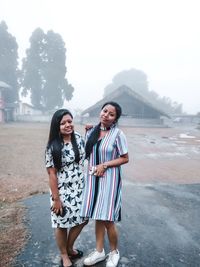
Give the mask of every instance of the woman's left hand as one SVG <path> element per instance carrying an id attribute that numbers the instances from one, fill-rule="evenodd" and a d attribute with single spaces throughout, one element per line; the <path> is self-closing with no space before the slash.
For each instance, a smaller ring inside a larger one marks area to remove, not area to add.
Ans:
<path id="1" fill-rule="evenodd" d="M 100 165 L 96 165 L 96 167 L 95 176 L 103 176 L 106 170 L 105 169 L 103 164 L 98 164 Z"/>

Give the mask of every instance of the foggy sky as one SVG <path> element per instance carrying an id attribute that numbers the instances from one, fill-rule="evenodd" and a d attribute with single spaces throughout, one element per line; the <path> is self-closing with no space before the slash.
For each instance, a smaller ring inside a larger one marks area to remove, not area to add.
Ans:
<path id="1" fill-rule="evenodd" d="M 15 36 L 19 47 L 19 55 L 21 59 L 25 55 L 25 51 L 29 46 L 29 39 L 33 31 L 38 27 L 42 28 L 45 32 L 50 29 L 60 34 L 65 42 L 67 50 L 67 79 L 75 88 L 74 98 L 67 105 L 72 108 L 86 108 L 102 98 L 105 86 L 112 82 L 112 77 L 121 71 L 135 68 L 143 71 L 148 75 L 149 89 L 156 91 L 159 95 L 169 97 L 173 100 L 183 104 L 183 112 L 194 113 L 200 111 L 200 77 L 199 73 L 200 67 L 200 21 L 198 0 L 97 0 L 19 0 L 0 0 L 0 21 L 4 19 L 8 26 L 8 31 Z"/>

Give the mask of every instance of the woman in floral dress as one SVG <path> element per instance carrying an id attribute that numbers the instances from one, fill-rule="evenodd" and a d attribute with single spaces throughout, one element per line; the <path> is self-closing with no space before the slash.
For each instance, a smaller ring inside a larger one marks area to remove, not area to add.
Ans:
<path id="1" fill-rule="evenodd" d="M 80 216 L 80 209 L 82 202 L 82 196 L 84 184 L 83 166 L 84 152 L 84 141 L 80 134 L 74 131 L 73 118 L 72 114 L 66 109 L 60 109 L 55 112 L 52 118 L 47 146 L 45 153 L 46 166 L 49 177 L 50 193 L 52 227 L 55 228 L 55 234 L 58 247 L 60 251 L 62 265 L 65 267 L 73 266 L 71 260 L 71 259 L 83 256 L 82 251 L 73 248 L 74 243 L 84 226 L 87 222 Z"/>

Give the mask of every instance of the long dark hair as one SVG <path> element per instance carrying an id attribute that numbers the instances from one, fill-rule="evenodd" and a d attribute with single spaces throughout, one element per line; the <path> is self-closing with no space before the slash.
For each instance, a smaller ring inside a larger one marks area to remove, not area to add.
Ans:
<path id="1" fill-rule="evenodd" d="M 96 125 L 93 131 L 89 137 L 86 144 L 85 150 L 86 154 L 86 158 L 89 158 L 90 154 L 92 151 L 93 146 L 97 143 L 100 133 L 100 123 L 97 125 Z M 116 116 L 115 123 L 117 123 L 122 113 L 122 111 L 121 106 L 117 103 L 113 101 L 109 101 L 109 102 L 104 103 L 101 109 L 101 110 L 107 105 L 111 105 L 115 108 L 116 112 Z"/>
<path id="2" fill-rule="evenodd" d="M 62 149 L 64 145 L 63 139 L 61 135 L 60 134 L 60 123 L 64 115 L 69 115 L 73 120 L 73 117 L 70 111 L 66 109 L 58 109 L 54 114 L 52 118 L 50 127 L 48 143 L 47 144 L 47 148 L 51 148 L 52 150 L 53 161 L 55 166 L 59 171 L 61 169 L 62 163 L 61 158 L 62 160 Z M 75 155 L 75 162 L 77 162 L 77 164 L 80 160 L 80 155 L 74 131 L 73 131 L 71 135 L 71 141 L 72 145 Z"/>

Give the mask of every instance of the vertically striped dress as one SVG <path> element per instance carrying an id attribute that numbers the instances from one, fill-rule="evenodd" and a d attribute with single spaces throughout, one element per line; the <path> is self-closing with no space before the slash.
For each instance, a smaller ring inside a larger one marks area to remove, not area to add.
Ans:
<path id="1" fill-rule="evenodd" d="M 108 168 L 104 173 L 104 176 L 100 177 L 95 176 L 89 174 L 90 167 L 115 159 L 127 153 L 128 151 L 126 138 L 124 134 L 120 129 L 116 127 L 111 128 L 106 135 L 93 146 L 93 149 L 89 160 L 87 174 L 85 178 L 86 179 L 83 200 L 80 215 L 87 218 L 91 218 L 96 220 L 117 221 L 121 221 L 121 189 L 122 185 L 121 176 L 121 166 Z M 94 128 L 87 132 L 86 141 L 89 136 Z"/>

